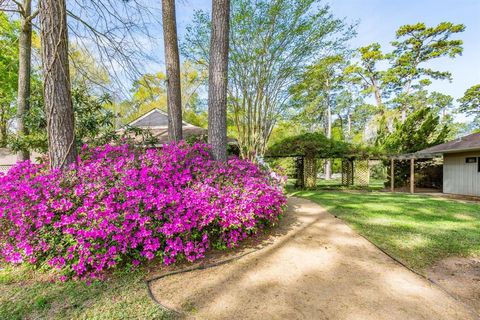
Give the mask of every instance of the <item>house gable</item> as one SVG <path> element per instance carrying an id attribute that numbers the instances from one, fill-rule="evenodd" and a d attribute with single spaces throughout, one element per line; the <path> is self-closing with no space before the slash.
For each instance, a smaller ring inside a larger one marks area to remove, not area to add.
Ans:
<path id="1" fill-rule="evenodd" d="M 137 119 L 128 124 L 129 126 L 141 128 L 153 128 L 168 127 L 168 115 L 164 112 L 158 109 L 154 109 L 149 112 L 143 115 Z"/>

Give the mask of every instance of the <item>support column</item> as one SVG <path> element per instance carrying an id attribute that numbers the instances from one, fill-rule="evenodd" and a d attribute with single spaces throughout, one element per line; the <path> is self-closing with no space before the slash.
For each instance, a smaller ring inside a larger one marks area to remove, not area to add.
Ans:
<path id="1" fill-rule="evenodd" d="M 391 192 L 394 192 L 394 160 L 392 157 L 391 161 L 390 170 L 390 186 Z"/>
<path id="2" fill-rule="evenodd" d="M 306 155 L 304 159 L 304 171 L 305 187 L 308 188 L 315 188 L 316 186 L 317 169 L 315 156 L 310 155 Z"/>
<path id="3" fill-rule="evenodd" d="M 413 194 L 415 190 L 415 186 L 414 169 L 415 159 L 413 158 L 411 159 L 410 160 L 410 193 L 412 193 Z"/>

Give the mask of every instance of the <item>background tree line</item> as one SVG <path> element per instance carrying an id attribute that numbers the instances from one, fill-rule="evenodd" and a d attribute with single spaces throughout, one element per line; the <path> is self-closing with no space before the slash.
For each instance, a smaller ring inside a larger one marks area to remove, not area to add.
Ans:
<path id="1" fill-rule="evenodd" d="M 98 139 L 99 131 L 112 128 L 111 115 L 108 109 L 111 100 L 106 94 L 96 99 L 93 95 L 95 88 L 82 85 L 72 90 L 71 62 L 76 62 L 70 56 L 69 32 L 75 34 L 76 39 L 84 39 L 83 35 L 76 29 L 69 30 L 68 18 L 73 19 L 89 32 L 94 43 L 94 55 L 104 68 L 105 58 L 111 63 L 114 58 L 108 48 L 121 57 L 116 61 L 122 62 L 128 67 L 135 53 L 128 50 L 124 42 L 125 36 L 135 39 L 132 31 L 139 27 L 134 18 L 124 19 L 122 10 L 112 1 L 76 1 L 76 8 L 80 11 L 76 14 L 67 5 L 65 1 L 41 0 L 33 4 L 31 0 L 17 1 L 7 1 L 3 0 L 0 7 L 4 12 L 15 13 L 20 17 L 20 28 L 3 13 L 2 17 L 2 26 L 7 36 L 5 46 L 12 51 L 5 67 L 14 69 L 9 74 L 12 79 L 4 79 L 11 87 L 6 93 L 2 107 L 6 111 L 1 113 L 4 124 L 11 120 L 12 108 L 16 108 L 16 142 L 10 144 L 19 151 L 19 160 L 29 160 L 29 151 L 33 148 L 41 148 L 42 138 L 46 136 L 50 166 L 54 168 L 64 168 L 76 162 L 78 142 L 84 143 L 86 137 Z M 211 63 L 209 73 L 209 129 L 212 133 L 209 137 L 213 155 L 217 160 L 226 161 L 226 75 L 228 63 L 229 10 L 230 6 L 229 0 L 221 0 L 213 2 L 212 11 Z M 169 138 L 173 141 L 182 140 L 182 107 L 179 58 L 177 38 L 174 1 L 164 0 L 162 6 L 166 69 L 166 80 Z M 39 23 L 40 51 L 41 62 L 38 69 L 42 79 L 41 110 L 35 112 L 30 109 L 32 76 L 32 55 L 33 21 L 38 16 Z M 124 1 L 126 7 L 129 2 L 140 14 L 140 21 L 144 21 L 147 6 L 144 6 L 137 1 Z M 29 144 L 24 141 L 31 141 L 31 129 L 40 129 L 40 143 Z M 7 144 L 8 130 L 6 123 L 2 128 L 2 143 Z M 38 115 L 43 121 L 29 122 L 33 114 Z M 14 90 L 18 100 L 16 104 L 10 99 Z M 84 75 L 92 84 L 103 85 L 93 82 L 90 75 Z M 100 23 L 91 24 L 92 14 Z M 87 119 L 79 118 L 79 113 L 91 117 Z M 118 30 L 125 33 L 118 38 Z M 32 5 L 37 8 L 32 12 Z M 82 68 L 78 71 L 86 71 Z"/>
<path id="2" fill-rule="evenodd" d="M 449 71 L 429 68 L 430 62 L 443 57 L 454 59 L 463 52 L 461 34 L 466 26 L 445 22 L 430 27 L 422 23 L 400 26 L 392 37 L 391 50 L 386 51 L 376 42 L 361 48 L 352 48 L 348 41 L 355 36 L 356 25 L 334 16 L 328 6 L 314 0 L 245 0 L 213 1 L 212 12 L 197 11 L 181 40 L 177 35 L 175 0 L 162 0 L 162 18 L 146 8 L 141 0 L 123 1 L 120 6 L 114 1 L 78 0 L 71 6 L 61 1 L 2 0 L 0 6 L 5 11 L 0 15 L 1 41 L 0 72 L 0 144 L 20 151 L 20 159 L 28 158 L 28 150 L 46 150 L 50 140 L 50 149 L 64 150 L 58 156 L 50 153 L 50 157 L 73 161 L 75 146 L 84 142 L 102 141 L 99 136 L 111 136 L 119 126 L 154 108 L 166 110 L 169 114 L 170 139 L 181 140 L 181 119 L 209 129 L 209 138 L 218 159 L 225 159 L 226 133 L 238 139 L 242 157 L 253 159 L 264 154 L 269 145 L 286 137 L 311 132 L 321 132 L 328 138 L 376 147 L 388 153 L 411 152 L 452 137 L 479 129 L 480 87 L 476 85 L 468 89 L 459 101 L 443 93 L 430 90 L 432 81 L 452 79 Z M 143 70 L 140 61 L 145 61 L 135 36 L 139 32 L 149 37 L 151 25 L 144 21 L 162 22 L 166 71 Z M 467 113 L 473 121 L 467 125 L 456 123 L 454 115 L 459 112 Z M 47 138 L 55 132 L 62 135 L 54 140 L 63 141 L 61 146 Z M 62 44 L 62 53 L 48 47 L 54 43 Z M 119 75 L 118 66 L 127 71 L 128 79 Z M 332 166 L 327 160 L 325 170 L 328 178 Z M 67 124 L 68 129 L 58 130 L 54 128 Z M 408 136 L 412 130 L 423 134 Z M 129 80 L 132 84 L 130 88 L 124 88 Z"/>

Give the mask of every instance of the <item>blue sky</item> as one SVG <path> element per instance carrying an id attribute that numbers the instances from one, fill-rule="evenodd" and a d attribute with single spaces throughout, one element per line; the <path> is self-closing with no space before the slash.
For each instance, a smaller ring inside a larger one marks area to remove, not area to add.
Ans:
<path id="1" fill-rule="evenodd" d="M 442 58 L 431 63 L 430 67 L 441 70 L 447 70 L 453 73 L 453 81 L 438 81 L 433 83 L 430 89 L 449 94 L 456 98 L 461 97 L 466 89 L 475 84 L 480 84 L 480 0 L 332 0 L 322 2 L 330 5 L 333 13 L 338 17 L 343 17 L 352 22 L 359 21 L 358 34 L 351 42 L 352 48 L 366 45 L 375 42 L 380 43 L 384 49 L 389 50 L 389 44 L 394 38 L 395 32 L 400 25 L 424 22 L 428 25 L 435 25 L 443 21 L 449 21 L 455 23 L 462 23 L 466 25 L 466 30 L 459 36 L 464 42 L 464 51 L 463 55 L 454 59 Z M 180 37 L 182 37 L 186 27 L 190 22 L 195 9 L 211 10 L 211 0 L 179 0 L 177 4 L 177 20 Z M 163 50 L 158 50 L 159 60 L 163 62 Z"/>
<path id="2" fill-rule="evenodd" d="M 343 16 L 350 20 L 359 19 L 358 36 L 350 42 L 354 47 L 363 46 L 377 41 L 385 48 L 389 48 L 389 42 L 393 40 L 396 30 L 400 25 L 421 22 L 431 25 L 435 25 L 443 21 L 447 21 L 455 23 L 462 23 L 466 26 L 466 30 L 458 36 L 464 41 L 464 51 L 463 55 L 454 59 L 442 58 L 431 63 L 432 68 L 451 71 L 453 76 L 453 81 L 438 81 L 433 84 L 431 89 L 450 94 L 456 98 L 461 97 L 466 89 L 473 85 L 480 83 L 480 0 L 406 0 L 402 1 L 382 0 L 330 0 L 330 4 L 334 13 L 339 16 Z"/>

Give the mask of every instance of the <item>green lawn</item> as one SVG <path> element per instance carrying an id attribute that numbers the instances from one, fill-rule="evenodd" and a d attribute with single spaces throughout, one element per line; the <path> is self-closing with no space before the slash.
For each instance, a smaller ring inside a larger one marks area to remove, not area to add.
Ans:
<path id="1" fill-rule="evenodd" d="M 340 179 L 333 179 L 329 180 L 317 179 L 317 190 L 350 190 L 354 189 L 367 190 L 380 190 L 385 188 L 384 184 L 384 180 L 374 179 L 370 179 L 370 182 L 368 186 L 343 186 Z"/>
<path id="2" fill-rule="evenodd" d="M 327 208 L 330 212 L 348 223 L 358 232 L 383 249 L 409 266 L 421 272 L 436 262 L 448 256 L 480 256 L 480 203 L 464 203 L 453 200 L 434 198 L 429 196 L 375 192 L 360 192 L 350 191 L 346 192 L 317 190 L 315 191 L 291 191 L 293 195 L 308 198 Z"/>
<path id="3" fill-rule="evenodd" d="M 350 190 L 376 191 L 381 190 L 385 188 L 384 184 L 384 180 L 378 179 L 370 179 L 370 182 L 368 186 L 346 186 L 342 185 L 341 179 L 330 179 L 332 180 L 317 179 L 317 184 L 316 190 L 328 190 L 332 191 L 337 190 L 337 191 Z M 293 186 L 295 185 L 296 179 L 292 178 L 287 181 L 287 190 L 293 190 Z"/>
<path id="4" fill-rule="evenodd" d="M 149 298 L 144 280 L 141 271 L 116 275 L 107 281 L 103 282 L 95 282 L 89 285 L 80 282 L 52 283 L 47 280 L 44 274 L 36 273 L 19 267 L 0 270 L 0 319 L 118 319 L 167 319 L 172 318 Z"/>
<path id="5" fill-rule="evenodd" d="M 384 193 L 380 192 L 336 191 L 317 190 L 315 191 L 291 191 L 292 195 L 305 197 L 317 202 L 348 223 L 356 230 L 389 253 L 416 270 L 423 271 L 438 260 L 448 256 L 480 256 L 480 204 L 460 202 L 417 195 Z M 44 279 L 44 275 L 20 268 L 7 268 L 0 271 L 0 319 L 73 319 L 167 319 L 172 317 L 153 303 L 148 296 L 142 270 L 117 275 L 104 282 L 95 282 L 90 285 L 78 282 L 52 283 Z"/>

